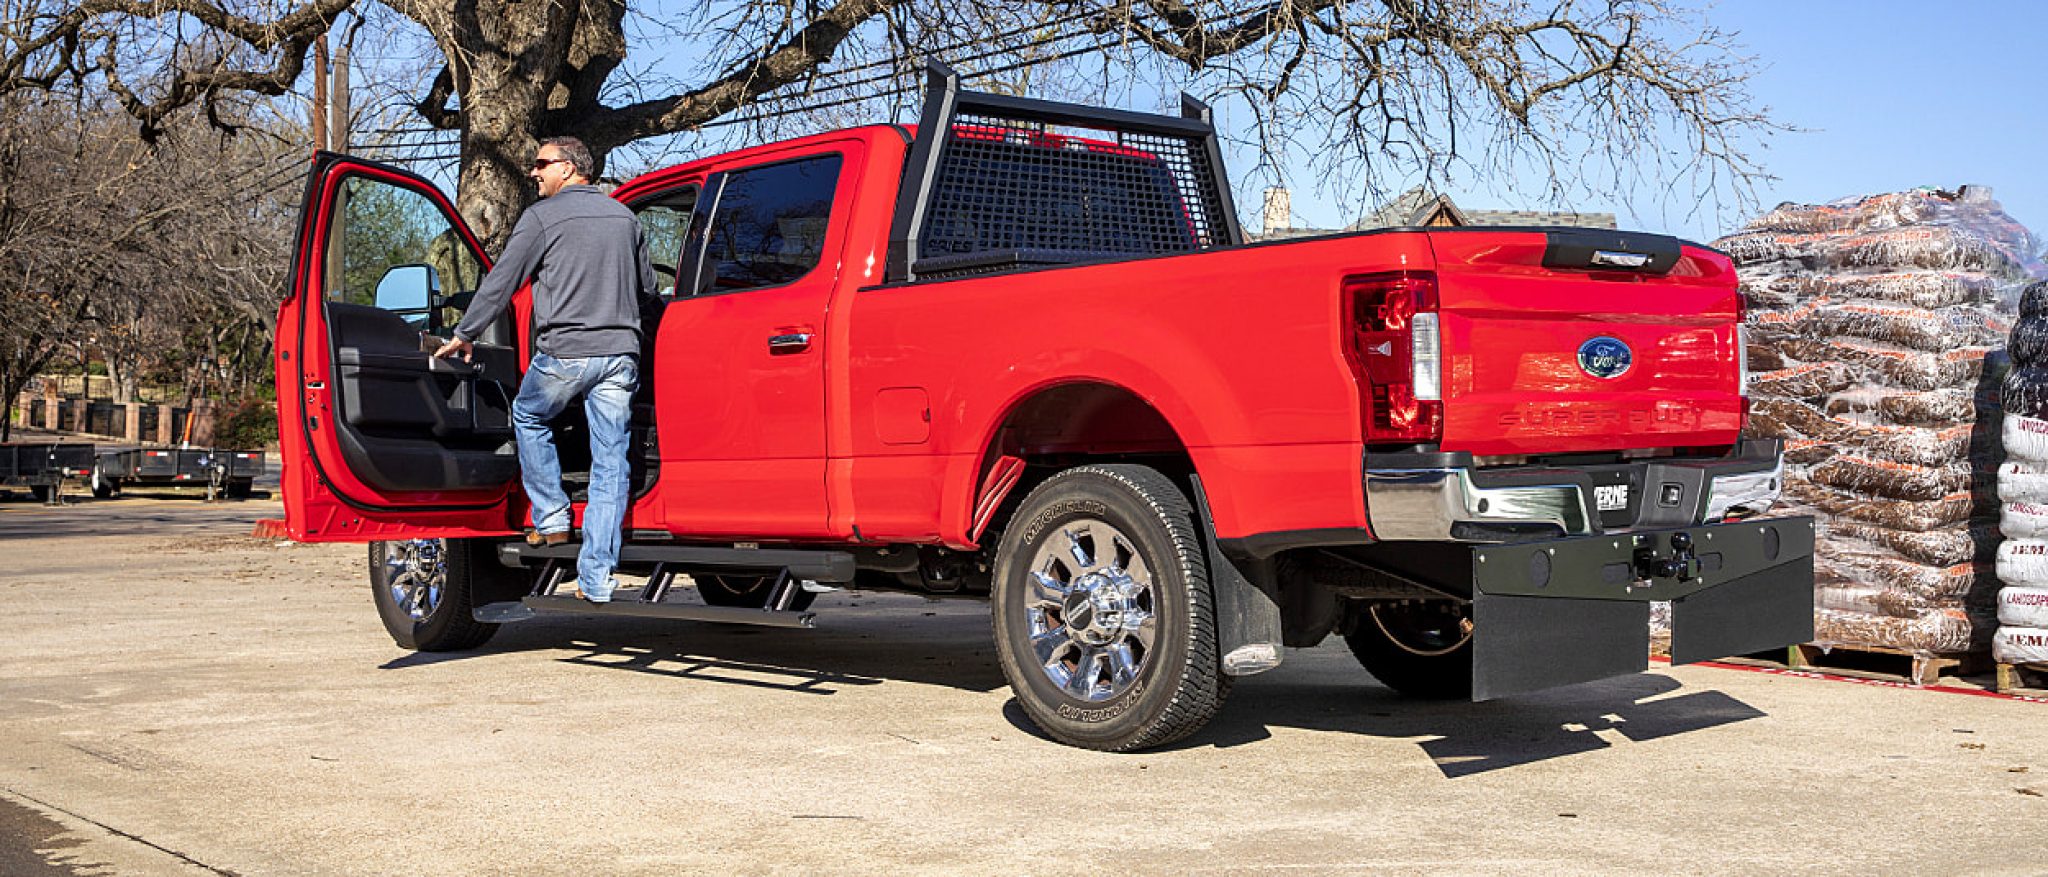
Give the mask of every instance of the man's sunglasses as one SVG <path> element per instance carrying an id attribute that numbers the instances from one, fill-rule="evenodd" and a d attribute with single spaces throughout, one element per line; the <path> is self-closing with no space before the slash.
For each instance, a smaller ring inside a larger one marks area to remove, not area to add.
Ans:
<path id="1" fill-rule="evenodd" d="M 554 163 L 568 162 L 568 159 L 560 158 L 536 158 L 532 164 L 532 170 L 542 170 Z"/>

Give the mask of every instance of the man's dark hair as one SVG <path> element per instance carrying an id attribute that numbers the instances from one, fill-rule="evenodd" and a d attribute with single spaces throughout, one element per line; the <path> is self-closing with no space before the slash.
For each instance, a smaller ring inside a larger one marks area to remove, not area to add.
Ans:
<path id="1" fill-rule="evenodd" d="M 596 176 L 595 161 L 587 146 L 578 138 L 571 136 L 559 136 L 542 139 L 541 146 L 555 146 L 572 165 L 576 173 L 587 180 L 594 180 Z"/>

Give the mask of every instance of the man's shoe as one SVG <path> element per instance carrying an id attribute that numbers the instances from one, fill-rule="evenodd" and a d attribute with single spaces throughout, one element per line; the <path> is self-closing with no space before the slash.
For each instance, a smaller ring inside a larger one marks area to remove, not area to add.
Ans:
<path id="1" fill-rule="evenodd" d="M 595 605 L 603 605 L 611 602 L 611 596 L 618 586 L 618 582 L 614 579 L 608 579 L 608 583 L 611 587 L 604 596 L 600 598 L 584 592 L 579 583 L 572 588 L 572 595 L 576 598 Z"/>
<path id="2" fill-rule="evenodd" d="M 571 534 L 567 531 L 563 531 L 543 533 L 529 528 L 525 533 L 525 540 L 529 546 L 538 547 L 564 544 L 568 542 Z"/>

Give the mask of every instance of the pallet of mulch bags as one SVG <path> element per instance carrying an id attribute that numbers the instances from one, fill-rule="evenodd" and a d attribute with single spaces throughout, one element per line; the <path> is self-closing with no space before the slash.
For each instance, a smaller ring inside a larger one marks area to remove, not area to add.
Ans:
<path id="1" fill-rule="evenodd" d="M 1997 687 L 1999 691 L 2038 697 L 2048 697 L 2048 588 L 2007 586 L 1999 595 L 2001 625 L 1993 637 L 1992 654 L 1997 663 Z"/>
<path id="2" fill-rule="evenodd" d="M 1786 441 L 1785 510 L 1815 515 L 1822 527 L 1816 550 L 1816 639 L 1788 653 L 1785 666 L 1834 672 L 1843 669 L 1924 685 L 1988 649 L 1995 624 L 1996 556 L 2001 506 L 1996 471 L 2006 430 L 1999 388 L 2010 366 L 2004 349 L 2015 332 L 2022 285 L 2040 271 L 2035 238 L 2001 209 L 1982 186 L 1951 192 L 1924 189 L 1811 205 L 1784 204 L 1715 244 L 1734 258 L 1749 313 L 1750 435 Z M 2041 505 L 2043 534 L 2048 536 L 2048 490 Z M 2027 306 L 2048 315 L 2047 297 Z M 2042 373 L 2042 398 L 2048 401 L 2048 372 Z M 2048 332 L 2038 342 L 2048 354 Z"/>
<path id="3" fill-rule="evenodd" d="M 1998 468 L 1997 485 L 2001 508 L 2001 531 L 2006 538 L 1996 549 L 1995 573 L 2003 586 L 1997 595 L 1997 628 L 1990 647 L 1998 666 L 1998 686 L 2001 691 L 2044 696 L 2034 670 L 2048 666 L 2048 280 L 2027 286 L 2020 297 L 2020 313 L 2007 348 L 2015 366 L 2002 382 L 2002 399 L 2006 414 L 2001 436 L 2009 457 Z"/>

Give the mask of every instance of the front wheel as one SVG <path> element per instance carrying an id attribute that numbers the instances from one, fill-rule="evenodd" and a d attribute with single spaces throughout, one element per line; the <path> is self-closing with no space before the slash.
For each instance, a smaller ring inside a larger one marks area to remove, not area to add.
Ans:
<path id="1" fill-rule="evenodd" d="M 495 562 L 492 543 L 483 539 L 419 539 L 369 543 L 369 572 L 374 601 L 387 631 L 399 647 L 428 652 L 464 650 L 480 646 L 494 635 L 498 625 L 478 622 L 471 615 L 476 605 L 519 598 L 525 588 L 513 573 Z"/>
<path id="2" fill-rule="evenodd" d="M 1231 680 L 1221 672 L 1213 597 L 1195 513 L 1181 489 L 1157 471 L 1140 465 L 1086 465 L 1059 473 L 1038 486 L 1024 500 L 1000 544 L 992 594 L 994 631 L 1000 663 L 1021 708 L 1036 725 L 1061 743 L 1108 751 L 1131 751 L 1176 741 L 1198 730 L 1220 709 Z"/>
<path id="3" fill-rule="evenodd" d="M 1442 601 L 1374 602 L 1364 607 L 1345 639 L 1356 658 L 1377 680 L 1404 695 L 1422 699 L 1469 699 L 1472 689 L 1472 624 L 1469 606 Z"/>
<path id="4" fill-rule="evenodd" d="M 106 476 L 100 466 L 96 464 L 92 472 L 90 485 L 92 494 L 96 499 L 108 499 L 118 492 L 118 482 L 110 477 Z"/>

